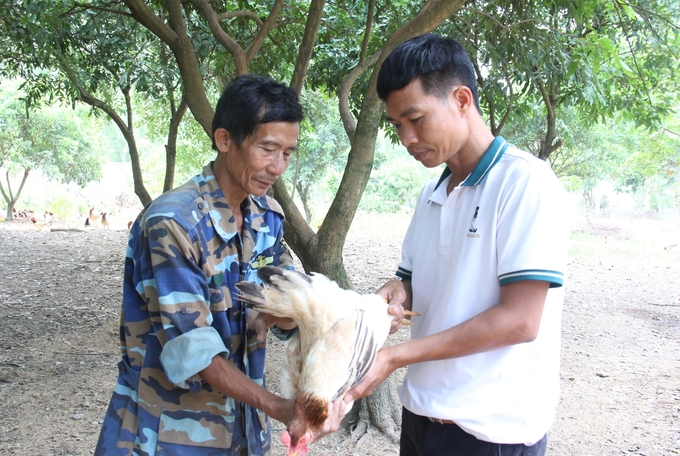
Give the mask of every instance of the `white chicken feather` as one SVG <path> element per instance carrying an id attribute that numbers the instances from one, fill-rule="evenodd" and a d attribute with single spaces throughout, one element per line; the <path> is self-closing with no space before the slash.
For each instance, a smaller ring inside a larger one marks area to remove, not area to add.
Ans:
<path id="1" fill-rule="evenodd" d="M 280 387 L 283 398 L 295 399 L 296 415 L 282 436 L 288 454 L 305 455 L 313 431 L 321 427 L 328 415 L 328 403 L 342 396 L 362 379 L 372 366 L 378 352 L 389 334 L 393 316 L 388 313 L 388 306 L 383 298 L 375 294 L 363 295 L 350 290 L 341 289 L 336 283 L 322 274 L 314 273 L 310 276 L 295 271 L 266 266 L 258 270 L 258 277 L 263 281 L 263 287 L 247 281 L 236 285 L 240 293 L 240 298 L 247 306 L 278 317 L 293 318 L 300 330 L 289 342 L 286 352 L 286 363 L 280 378 Z M 351 408 L 351 403 L 346 405 L 345 413 Z"/>

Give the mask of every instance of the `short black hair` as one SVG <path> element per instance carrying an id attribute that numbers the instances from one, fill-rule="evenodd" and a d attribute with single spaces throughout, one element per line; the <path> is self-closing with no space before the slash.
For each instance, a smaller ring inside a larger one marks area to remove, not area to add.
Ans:
<path id="1" fill-rule="evenodd" d="M 469 88 L 472 93 L 476 107 L 479 111 L 478 93 L 475 70 L 468 54 L 462 45 L 457 41 L 434 34 L 424 34 L 411 39 L 403 43 L 393 50 L 383 63 L 379 72 L 377 83 L 377 91 L 380 99 L 386 101 L 389 95 L 394 91 L 401 90 L 417 78 L 421 80 L 425 93 L 434 95 L 439 98 L 446 97 L 454 85 L 463 85 Z"/>
<path id="2" fill-rule="evenodd" d="M 218 128 L 223 128 L 229 132 L 232 138 L 238 146 L 249 136 L 253 133 L 259 124 L 274 122 L 283 122 L 300 123 L 304 117 L 296 92 L 287 86 L 267 77 L 251 74 L 246 74 L 233 79 L 225 89 L 218 101 L 212 123 L 213 138 L 212 145 L 213 149 L 217 150 L 214 138 L 214 133 Z"/>

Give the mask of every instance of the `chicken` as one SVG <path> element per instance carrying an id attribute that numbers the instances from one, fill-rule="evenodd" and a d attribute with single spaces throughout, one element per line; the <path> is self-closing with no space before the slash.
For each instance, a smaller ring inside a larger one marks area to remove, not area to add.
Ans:
<path id="1" fill-rule="evenodd" d="M 389 334 L 393 316 L 388 313 L 388 306 L 383 298 L 375 294 L 362 295 L 353 291 L 341 289 L 337 284 L 322 274 L 307 275 L 294 271 L 267 266 L 258 269 L 258 277 L 263 281 L 263 286 L 248 282 L 240 282 L 236 286 L 240 293 L 239 298 L 246 306 L 275 316 L 293 318 L 300 330 L 291 340 L 286 351 L 286 364 L 281 374 L 280 387 L 282 396 L 295 401 L 295 415 L 281 437 L 289 455 L 305 455 L 309 444 L 313 438 L 312 432 L 320 429 L 328 416 L 328 403 L 343 396 L 346 392 L 360 381 L 371 368 L 378 352 Z M 351 409 L 352 404 L 348 403 L 345 409 L 345 413 Z"/>
<path id="2" fill-rule="evenodd" d="M 101 215 L 101 223 L 104 228 L 105 229 L 109 229 L 109 222 L 107 216 L 107 212 L 103 212 Z"/>
<path id="3" fill-rule="evenodd" d="M 95 209 L 94 207 L 90 208 L 88 216 L 85 225 L 88 226 L 94 227 L 96 223 L 100 220 L 102 216 L 101 214 L 96 214 L 95 211 L 94 213 Z"/>
<path id="4" fill-rule="evenodd" d="M 29 219 L 29 220 L 36 214 L 31 210 L 24 209 L 18 212 L 19 219 L 20 218 Z"/>
<path id="5" fill-rule="evenodd" d="M 34 218 L 36 217 L 31 217 L 30 220 L 35 228 L 42 231 L 42 230 L 49 231 L 51 230 L 52 221 L 51 220 L 44 222 L 39 222 Z"/>

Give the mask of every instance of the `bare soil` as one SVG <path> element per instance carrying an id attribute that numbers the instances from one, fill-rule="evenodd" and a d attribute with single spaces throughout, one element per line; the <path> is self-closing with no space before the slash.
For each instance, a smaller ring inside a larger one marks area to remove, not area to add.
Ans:
<path id="1" fill-rule="evenodd" d="M 561 378 L 562 397 L 549 438 L 549 455 L 680 455 L 680 273 L 680 229 L 677 222 L 599 220 L 593 223 L 582 222 L 572 234 L 564 316 Z M 126 232 L 92 229 L 85 231 L 39 231 L 26 222 L 0 222 L 0 454 L 49 455 L 91 455 L 117 374 L 117 335 Z M 385 228 L 370 234 L 349 233 L 344 262 L 357 289 L 368 293 L 392 277 L 400 256 L 400 236 Z M 364 435 L 352 436 L 343 430 L 313 445 L 311 455 L 397 455 L 397 444 L 371 427 Z M 270 388 L 276 390 L 277 370 L 283 346 L 272 341 L 268 363 Z M 284 454 L 277 438 L 283 426 L 275 422 L 276 454 Z M 389 343 L 396 343 L 409 337 L 406 329 L 391 337 Z M 391 380 L 395 385 L 404 372 L 396 372 Z"/>

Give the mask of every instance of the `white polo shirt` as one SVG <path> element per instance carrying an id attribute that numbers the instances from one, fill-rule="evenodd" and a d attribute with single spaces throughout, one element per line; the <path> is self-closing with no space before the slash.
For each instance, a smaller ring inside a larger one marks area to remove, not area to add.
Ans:
<path id="1" fill-rule="evenodd" d="M 565 268 L 569 227 L 563 187 L 547 164 L 532 155 L 512 147 L 501 137 L 497 137 L 471 174 L 447 196 L 446 191 L 451 175 L 447 167 L 439 180 L 433 180 L 421 190 L 414 215 L 403 243 L 403 258 L 396 275 L 413 281 L 413 309 L 421 315 L 412 319 L 412 339 L 425 337 L 448 329 L 499 303 L 501 286 L 514 281 L 539 280 L 551 283 L 536 341 L 453 359 L 410 364 L 399 394 L 404 407 L 418 415 L 453 420 L 468 433 L 488 442 L 533 444 L 544 436 L 553 422 L 559 394 L 559 370 L 563 272 Z"/>

